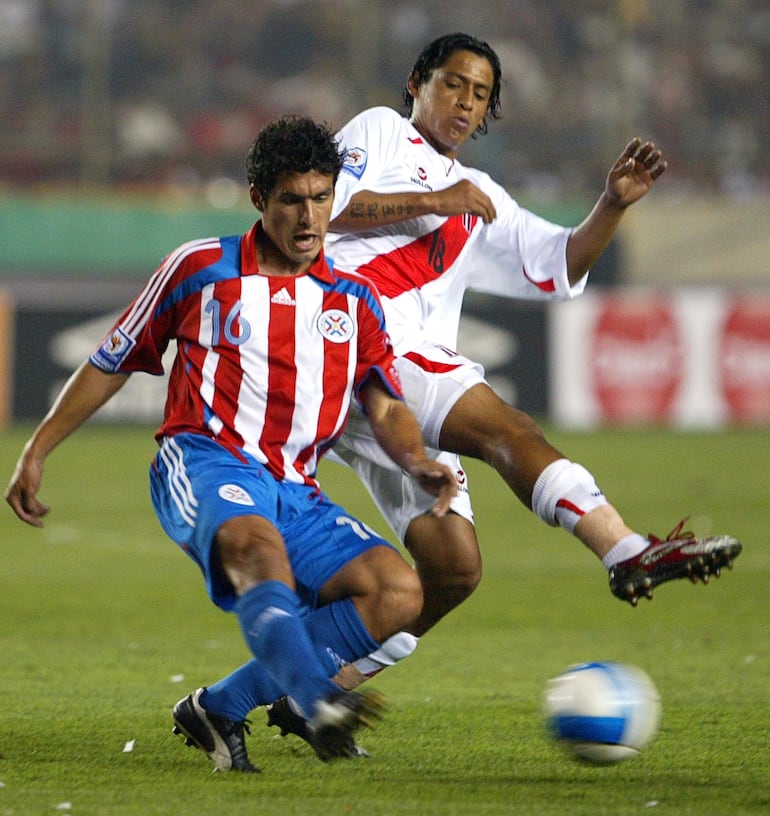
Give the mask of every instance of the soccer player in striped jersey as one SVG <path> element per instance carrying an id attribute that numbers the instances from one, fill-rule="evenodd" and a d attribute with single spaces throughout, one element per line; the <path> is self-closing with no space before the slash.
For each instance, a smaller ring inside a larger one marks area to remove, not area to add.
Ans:
<path id="1" fill-rule="evenodd" d="M 726 536 L 698 539 L 676 528 L 672 541 L 646 537 L 631 530 L 586 469 L 550 445 L 533 419 L 503 402 L 486 383 L 482 367 L 455 351 L 463 296 L 469 289 L 512 298 L 565 301 L 583 293 L 590 268 L 609 244 L 628 207 L 645 195 L 668 167 L 654 143 L 632 139 L 609 170 L 604 189 L 590 213 L 574 230 L 551 223 L 520 207 L 488 174 L 463 165 L 457 156 L 465 141 L 487 132 L 488 120 L 500 118 L 500 59 L 488 44 L 463 33 L 443 36 L 427 45 L 409 73 L 404 91 L 406 117 L 387 107 L 371 108 L 354 117 L 339 133 L 347 156 L 336 187 L 333 217 L 325 249 L 338 268 L 364 273 L 380 290 L 407 402 L 417 417 L 430 450 L 457 472 L 461 486 L 450 513 L 439 519 L 427 513 L 429 497 L 406 481 L 379 450 L 365 419 L 356 409 L 333 455 L 355 469 L 383 513 L 414 558 L 423 582 L 425 601 L 420 620 L 358 666 L 365 676 L 411 653 L 419 637 L 474 590 L 482 571 L 467 483 L 458 455 L 472 456 L 492 465 L 519 499 L 549 525 L 560 526 L 580 539 L 608 568 L 611 592 L 634 605 L 658 583 L 682 576 L 705 581 L 738 554 L 741 544 Z M 363 680 L 353 667 L 346 669 L 348 685 Z"/>
<path id="2" fill-rule="evenodd" d="M 457 489 L 453 471 L 427 457 L 418 424 L 404 404 L 378 294 L 369 281 L 356 272 L 339 272 L 325 259 L 323 247 L 342 157 L 332 131 L 307 119 L 288 116 L 262 129 L 249 154 L 246 166 L 251 198 L 262 217 L 245 235 L 192 241 L 171 252 L 86 362 L 76 371 L 24 448 L 5 496 L 20 519 L 39 527 L 49 508 L 38 498 L 44 462 L 53 449 L 109 400 L 134 372 L 162 373 L 162 355 L 170 343 L 177 344 L 163 420 L 156 436 L 160 448 L 150 467 L 151 497 L 163 529 L 201 568 L 211 600 L 224 610 L 235 612 L 252 659 L 223 681 L 188 695 L 173 708 L 174 728 L 223 770 L 255 771 L 244 745 L 245 716 L 255 707 L 288 694 L 320 759 L 327 760 L 353 751 L 352 731 L 380 714 L 379 696 L 341 690 L 331 679 L 342 665 L 377 649 L 382 641 L 412 623 L 422 608 L 422 590 L 417 575 L 396 548 L 323 494 L 316 479 L 317 462 L 342 432 L 352 397 L 366 414 L 377 439 L 398 466 L 434 498 L 432 513 L 444 515 Z"/>

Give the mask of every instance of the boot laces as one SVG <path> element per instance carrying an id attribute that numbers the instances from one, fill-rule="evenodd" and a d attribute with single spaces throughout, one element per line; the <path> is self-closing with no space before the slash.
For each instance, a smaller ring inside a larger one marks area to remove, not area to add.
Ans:
<path id="1" fill-rule="evenodd" d="M 689 515 L 681 519 L 679 523 L 674 528 L 667 536 L 666 538 L 662 539 L 651 533 L 647 536 L 653 545 L 657 545 L 662 543 L 672 541 L 681 538 L 695 538 L 693 531 L 683 530 L 684 525 L 689 520 Z"/>

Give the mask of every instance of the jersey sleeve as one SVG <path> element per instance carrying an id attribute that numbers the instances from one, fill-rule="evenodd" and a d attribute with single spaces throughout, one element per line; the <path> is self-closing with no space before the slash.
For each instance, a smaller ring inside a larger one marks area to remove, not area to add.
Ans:
<path id="1" fill-rule="evenodd" d="M 131 329 L 131 319 L 147 290 L 146 286 L 104 337 L 97 349 L 90 355 L 90 362 L 98 368 L 108 373 L 132 373 L 138 371 L 159 375 L 163 373 L 162 358 L 170 340 L 157 321 L 147 321 L 137 331 Z"/>
<path id="2" fill-rule="evenodd" d="M 191 253 L 196 247 L 192 242 L 178 248 L 168 255 L 138 295 L 126 309 L 107 333 L 90 357 L 90 363 L 108 373 L 131 373 L 139 371 L 157 375 L 164 374 L 162 358 L 174 333 L 176 312 L 172 305 L 177 299 L 173 292 L 187 273 Z"/>
<path id="3" fill-rule="evenodd" d="M 403 396 L 400 379 L 395 369 L 393 348 L 385 324 L 384 312 L 375 288 L 372 284 L 367 284 L 367 296 L 359 300 L 357 364 L 354 386 L 354 394 L 360 405 L 359 395 L 362 388 L 371 376 L 378 376 L 392 396 L 402 400 Z"/>
<path id="4" fill-rule="evenodd" d="M 345 150 L 345 159 L 335 187 L 335 198 L 331 217 L 333 221 L 345 208 L 355 193 L 364 190 L 372 190 L 377 188 L 377 182 L 398 157 L 395 154 L 399 143 L 396 135 L 399 129 L 402 118 L 395 110 L 385 107 L 375 107 L 362 112 L 349 121 L 337 134 L 339 146 Z"/>
<path id="5" fill-rule="evenodd" d="M 568 300 L 581 294 L 587 282 L 587 274 L 574 286 L 569 284 L 566 259 L 566 246 L 572 229 L 551 222 L 523 208 L 501 187 L 484 174 L 478 174 L 479 178 L 472 179 L 491 196 L 498 215 L 491 224 L 481 225 L 479 238 L 474 247 L 474 260 L 468 271 L 467 288 L 482 292 L 506 297 L 533 300 Z"/>

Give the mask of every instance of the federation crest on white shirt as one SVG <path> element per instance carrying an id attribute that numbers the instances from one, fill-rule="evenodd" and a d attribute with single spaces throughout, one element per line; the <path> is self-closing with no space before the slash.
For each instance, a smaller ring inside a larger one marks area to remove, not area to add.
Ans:
<path id="1" fill-rule="evenodd" d="M 322 312 L 319 317 L 317 323 L 317 327 L 322 336 L 330 342 L 339 344 L 349 342 L 354 333 L 354 326 L 353 321 L 349 314 L 339 309 L 329 309 Z"/>
<path id="2" fill-rule="evenodd" d="M 342 169 L 352 174 L 355 178 L 360 179 L 367 165 L 367 151 L 359 147 L 353 147 L 347 149 L 344 160 Z"/>

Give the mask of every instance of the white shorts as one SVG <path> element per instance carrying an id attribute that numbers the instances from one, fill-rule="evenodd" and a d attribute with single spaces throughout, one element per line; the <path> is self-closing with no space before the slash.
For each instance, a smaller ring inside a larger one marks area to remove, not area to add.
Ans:
<path id="1" fill-rule="evenodd" d="M 461 396 L 474 385 L 485 382 L 483 366 L 442 346 L 424 344 L 397 359 L 395 363 L 402 385 L 406 403 L 415 415 L 422 430 L 428 454 L 455 471 L 458 481 L 458 492 L 451 504 L 451 510 L 473 523 L 473 515 L 466 474 L 457 455 L 440 451 L 437 446 L 442 425 L 449 411 Z M 329 458 L 353 469 L 365 485 L 385 519 L 402 543 L 409 524 L 414 518 L 429 511 L 436 498 L 423 490 L 392 461 L 377 443 L 367 420 L 355 404 L 351 410 L 345 432 L 330 453 Z"/>

